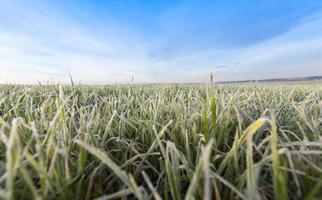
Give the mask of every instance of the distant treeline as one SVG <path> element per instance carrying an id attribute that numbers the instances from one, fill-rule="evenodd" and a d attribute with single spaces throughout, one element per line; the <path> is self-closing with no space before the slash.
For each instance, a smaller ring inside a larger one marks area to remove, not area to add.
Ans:
<path id="1" fill-rule="evenodd" d="M 309 81 L 322 80 L 322 76 L 311 76 L 307 77 L 303 77 L 289 78 L 279 78 L 269 79 L 253 80 L 247 80 L 233 81 L 229 81 L 217 82 L 220 83 L 240 83 L 257 82 L 281 82 L 298 81 Z"/>

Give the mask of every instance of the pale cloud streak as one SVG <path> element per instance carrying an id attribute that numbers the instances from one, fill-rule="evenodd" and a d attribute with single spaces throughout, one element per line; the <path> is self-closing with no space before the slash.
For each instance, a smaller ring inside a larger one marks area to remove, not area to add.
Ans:
<path id="1" fill-rule="evenodd" d="M 113 28 L 106 37 L 102 38 L 85 29 L 83 25 L 72 19 L 61 17 L 51 12 L 47 13 L 46 4 L 37 4 L 33 8 L 19 1 L 0 1 L 0 22 L 3 28 L 0 27 L 0 83 L 20 83 L 57 82 L 65 83 L 69 82 L 69 73 L 71 73 L 75 82 L 81 81 L 85 83 L 128 83 L 133 75 L 136 82 L 207 82 L 210 71 L 215 72 L 215 80 L 222 81 L 252 79 L 322 75 L 322 15 L 314 15 L 305 19 L 295 27 L 280 35 L 265 41 L 238 48 L 223 49 L 216 47 L 181 56 L 177 55 L 172 56 L 167 59 L 156 59 L 150 55 L 158 49 L 162 49 L 165 41 L 152 39 L 148 40 L 138 36 L 135 30 L 112 23 Z"/>
<path id="2" fill-rule="evenodd" d="M 167 77 L 169 82 L 174 81 L 180 76 L 180 81 L 187 82 L 207 82 L 211 71 L 215 73 L 216 81 L 223 81 L 257 79 L 279 78 L 288 77 L 297 77 L 317 75 L 322 75 L 322 15 L 315 15 L 303 20 L 302 23 L 285 33 L 272 39 L 243 48 L 228 50 L 211 50 L 197 53 L 193 55 L 172 59 L 164 62 L 160 62 L 158 66 L 168 66 L 165 73 L 172 75 Z M 224 68 L 217 66 L 225 66 Z M 232 60 L 239 60 L 237 62 Z"/>
<path id="3" fill-rule="evenodd" d="M 102 41 L 87 33 L 76 24 L 49 15 L 42 12 L 35 12 L 19 1 L 10 3 L 8 2 L 2 2 L 0 11 L 4 11 L 1 17 L 1 24 L 7 19 L 10 19 L 11 26 L 1 29 L 0 27 L 0 60 L 1 82 L 6 83 L 10 82 L 17 83 L 36 83 L 40 81 L 69 82 L 69 71 L 75 80 L 81 80 L 85 83 L 104 83 L 127 82 L 131 75 L 121 70 L 130 67 L 134 70 L 141 70 L 146 63 L 142 58 L 144 55 L 141 49 L 137 48 L 133 45 L 124 48 L 123 44 L 113 38 Z M 141 73 L 137 75 L 140 79 L 150 81 Z M 122 41 L 127 42 L 125 39 L 117 38 Z"/>

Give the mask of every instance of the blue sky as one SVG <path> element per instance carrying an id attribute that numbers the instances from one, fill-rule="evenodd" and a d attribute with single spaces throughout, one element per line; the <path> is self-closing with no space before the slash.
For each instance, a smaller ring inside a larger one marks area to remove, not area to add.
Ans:
<path id="1" fill-rule="evenodd" d="M 50 1 L 40 0 L 0 0 L 0 83 L 69 82 L 69 71 L 77 82 L 98 84 L 111 83 L 127 83 L 134 77 L 135 82 L 207 82 L 210 72 L 213 72 L 217 81 L 222 81 L 322 75 L 322 0 L 214 0 L 210 1 L 196 0 L 87 0 Z"/>

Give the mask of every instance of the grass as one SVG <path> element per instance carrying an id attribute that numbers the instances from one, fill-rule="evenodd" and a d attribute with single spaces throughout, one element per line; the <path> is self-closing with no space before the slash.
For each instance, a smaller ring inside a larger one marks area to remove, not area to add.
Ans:
<path id="1" fill-rule="evenodd" d="M 0 87 L 0 199 L 142 199 L 173 200 L 208 199 L 319 199 L 322 194 L 322 88 L 321 82 L 279 84 L 203 85 L 135 85 L 113 86 L 84 86 L 72 84 L 71 86 L 20 86 L 8 85 Z"/>

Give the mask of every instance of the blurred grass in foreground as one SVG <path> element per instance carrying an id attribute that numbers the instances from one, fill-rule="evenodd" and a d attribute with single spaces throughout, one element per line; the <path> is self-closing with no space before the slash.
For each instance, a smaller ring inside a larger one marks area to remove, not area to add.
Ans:
<path id="1" fill-rule="evenodd" d="M 313 83 L 266 84 L 176 85 L 73 86 L 19 86 L 9 85 L 0 87 L 0 177 L 0 199 L 118 199 L 122 198 L 137 199 L 305 199 L 318 199 L 322 194 L 322 86 L 320 82 Z"/>

